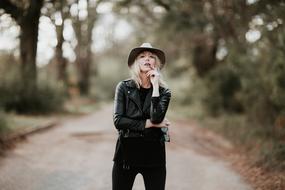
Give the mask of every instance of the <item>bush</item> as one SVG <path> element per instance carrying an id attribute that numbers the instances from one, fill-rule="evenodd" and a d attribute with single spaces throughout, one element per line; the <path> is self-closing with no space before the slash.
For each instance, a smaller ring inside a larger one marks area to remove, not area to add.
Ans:
<path id="1" fill-rule="evenodd" d="M 62 109 L 64 98 L 63 90 L 57 85 L 42 81 L 34 88 L 24 86 L 22 82 L 16 77 L 0 81 L 0 100 L 4 110 L 7 111 L 15 111 L 19 113 L 46 113 L 54 111 L 58 111 Z"/>
<path id="2" fill-rule="evenodd" d="M 210 72 L 208 76 L 206 76 L 205 81 L 206 87 L 207 85 L 207 90 L 206 95 L 204 99 L 204 103 L 209 113 L 213 115 L 217 115 L 224 111 L 228 112 L 237 113 L 242 111 L 243 109 L 242 105 L 237 95 L 241 88 L 241 84 L 240 79 L 236 72 L 228 66 L 221 65 Z"/>
<path id="3" fill-rule="evenodd" d="M 5 115 L 2 110 L 1 112 L 0 110 L 0 137 L 1 139 L 1 135 L 7 131 L 8 129 L 8 125 L 6 120 Z"/>
<path id="4" fill-rule="evenodd" d="M 277 142 L 273 141 L 272 143 L 263 145 L 263 147 L 261 147 L 261 151 L 259 153 L 259 160 L 257 160 L 257 164 L 259 164 L 263 165 L 268 169 L 273 169 L 283 171 L 285 170 L 285 143 L 283 142 Z"/>
<path id="5" fill-rule="evenodd" d="M 113 57 L 108 56 L 98 62 L 98 74 L 94 77 L 92 78 L 92 82 L 93 84 L 91 90 L 90 96 L 98 101 L 112 101 L 114 97 L 115 92 L 115 88 L 116 86 L 120 81 L 129 77 L 129 72 L 126 64 L 124 65 L 117 63 L 117 61 L 112 58 Z"/>
<path id="6" fill-rule="evenodd" d="M 203 79 L 206 85 L 206 90 L 203 103 L 208 112 L 215 116 L 218 115 L 225 119 L 222 123 L 218 122 L 217 126 L 211 125 L 211 129 L 214 129 L 222 133 L 232 141 L 237 144 L 245 148 L 246 152 L 253 156 L 255 162 L 269 169 L 285 170 L 285 145 L 284 141 L 285 135 L 285 64 L 284 60 L 285 56 L 284 52 L 275 51 L 271 53 L 269 48 L 267 53 L 261 53 L 257 56 L 253 56 L 248 49 L 249 54 L 236 52 L 232 49 L 225 63 L 219 65 L 211 71 Z M 240 111 L 240 116 L 233 114 Z M 261 46 L 260 52 L 264 51 Z M 218 120 L 217 116 L 215 119 Z"/>
<path id="7" fill-rule="evenodd" d="M 95 82 L 94 83 L 96 87 L 97 88 L 93 88 L 90 95 L 98 101 L 110 101 L 113 99 L 115 91 L 115 88 L 119 81 L 121 80 L 123 80 L 115 75 L 113 77 L 111 76 L 99 76 L 97 77 Z"/>
<path id="8" fill-rule="evenodd" d="M 242 89 L 240 93 L 240 97 L 242 101 L 243 106 L 245 109 L 245 113 L 248 117 L 250 121 L 261 127 L 269 127 L 273 128 L 274 123 L 277 117 L 281 114 L 285 114 L 285 78 L 284 80 L 285 72 L 284 55 L 272 56 L 269 60 L 255 60 L 259 63 L 246 62 L 248 63 L 240 63 L 239 73 L 241 73 Z M 258 67 L 253 67 L 251 66 L 258 63 Z"/>

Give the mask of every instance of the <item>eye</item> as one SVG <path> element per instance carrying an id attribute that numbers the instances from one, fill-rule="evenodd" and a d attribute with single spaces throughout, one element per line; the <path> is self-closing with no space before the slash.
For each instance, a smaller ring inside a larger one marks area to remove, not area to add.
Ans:
<path id="1" fill-rule="evenodd" d="M 154 59 L 156 57 L 152 55 L 149 55 L 151 56 L 149 57 Z"/>
<path id="2" fill-rule="evenodd" d="M 143 55 L 139 55 L 139 59 L 140 58 L 146 57 Z"/>

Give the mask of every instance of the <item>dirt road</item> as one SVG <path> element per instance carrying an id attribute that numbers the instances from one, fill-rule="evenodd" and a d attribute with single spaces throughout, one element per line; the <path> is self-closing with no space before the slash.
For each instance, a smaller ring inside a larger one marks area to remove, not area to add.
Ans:
<path id="1" fill-rule="evenodd" d="M 71 119 L 54 128 L 43 133 L 33 135 L 28 137 L 27 141 L 17 145 L 17 147 L 9 152 L 2 158 L 0 158 L 0 190 L 111 190 L 111 181 L 112 159 L 117 135 L 112 123 L 112 106 L 108 105 L 101 110 L 93 114 L 75 119 Z M 231 170 L 228 163 L 212 155 L 221 153 L 219 147 L 228 148 L 232 146 L 225 141 L 214 136 L 211 132 L 198 130 L 192 123 L 172 122 L 171 135 L 171 143 L 167 143 L 167 177 L 166 190 L 250 190 L 251 188 L 241 180 L 240 176 Z M 133 190 L 144 190 L 142 177 L 138 174 L 134 186 Z"/>

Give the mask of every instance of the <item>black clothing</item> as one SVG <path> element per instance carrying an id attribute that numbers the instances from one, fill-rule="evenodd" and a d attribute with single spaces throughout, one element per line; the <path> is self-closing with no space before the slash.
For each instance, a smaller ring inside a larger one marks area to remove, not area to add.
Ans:
<path id="1" fill-rule="evenodd" d="M 112 180 L 113 187 L 112 185 L 112 190 L 131 190 L 136 176 L 139 173 L 141 173 L 143 177 L 146 190 L 164 190 L 165 188 L 166 171 L 166 167 L 165 166 L 157 167 L 134 167 L 128 170 L 124 169 L 122 165 L 115 163 L 114 163 L 113 167 L 112 176 L 113 182 Z"/>
<path id="2" fill-rule="evenodd" d="M 165 146 L 164 142 L 156 141 L 150 141 L 146 140 L 142 137 L 135 137 L 133 138 L 128 138 L 122 139 L 122 145 L 120 148 L 120 152 L 118 152 L 117 158 L 115 161 L 126 164 L 128 166 L 143 166 L 147 167 L 160 166 L 164 166 L 166 162 L 165 161 Z"/>
<path id="3" fill-rule="evenodd" d="M 159 97 L 152 97 L 152 88 L 146 89 L 142 88 L 138 89 L 136 86 L 134 81 L 129 79 L 121 82 L 117 85 L 114 100 L 114 114 L 113 116 L 114 124 L 119 133 L 114 156 L 114 163 L 112 177 L 112 186 L 113 190 L 131 190 L 136 176 L 140 172 L 144 179 L 146 190 L 164 190 L 165 186 L 166 173 L 165 152 L 165 146 L 163 133 L 160 128 L 149 128 L 145 129 L 146 120 L 150 119 L 152 123 L 161 123 L 165 116 L 169 103 L 171 94 L 169 90 L 161 87 L 159 87 Z"/>
<path id="4" fill-rule="evenodd" d="M 151 122 L 157 124 L 162 122 L 166 113 L 170 99 L 171 94 L 169 89 L 164 89 L 166 88 L 159 87 L 159 91 L 160 95 L 159 97 L 151 97 L 152 93 L 147 93 L 146 99 L 142 108 L 138 105 L 140 105 L 139 91 L 135 84 L 133 80 L 126 80 L 119 83 L 116 88 L 114 103 L 114 113 L 113 118 L 115 127 L 119 130 L 137 132 L 138 137 L 140 133 L 144 131 L 145 124 L 146 120 L 142 117 L 144 113 L 149 113 Z"/>
<path id="5" fill-rule="evenodd" d="M 140 107 L 142 108 L 144 104 L 145 100 L 146 97 L 149 92 L 150 92 L 151 88 L 146 88 L 140 87 L 139 91 L 140 97 Z"/>
<path id="6" fill-rule="evenodd" d="M 146 119 L 150 119 L 152 123 L 160 123 L 164 118 L 167 110 L 171 95 L 169 90 L 161 87 L 159 89 L 160 93 L 160 97 L 152 97 L 152 88 L 139 90 L 136 86 L 133 80 L 126 80 L 119 83 L 116 89 L 114 105 L 114 123 L 119 132 L 119 136 L 113 161 L 120 163 L 123 163 L 129 166 L 161 166 L 165 165 L 165 146 L 163 138 L 163 134 L 160 128 L 150 128 L 144 129 L 145 125 Z"/>

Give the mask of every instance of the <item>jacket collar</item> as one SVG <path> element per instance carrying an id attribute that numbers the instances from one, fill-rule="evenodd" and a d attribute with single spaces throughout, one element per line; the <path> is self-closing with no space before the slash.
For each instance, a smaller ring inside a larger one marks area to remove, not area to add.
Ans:
<path id="1" fill-rule="evenodd" d="M 127 86 L 132 88 L 136 88 L 136 85 L 134 80 L 130 79 L 126 79 L 125 81 Z"/>
<path id="2" fill-rule="evenodd" d="M 131 99 L 135 102 L 141 111 L 143 111 L 145 112 L 150 106 L 151 105 L 152 89 L 151 87 L 151 89 L 148 93 L 145 100 L 143 107 L 143 109 L 141 110 L 141 106 L 140 106 L 141 104 L 140 99 L 139 90 L 136 86 L 135 82 L 131 79 L 127 79 L 129 80 L 125 80 L 126 84 L 126 86 L 131 87 L 128 90 L 128 94 L 130 98 Z"/>

